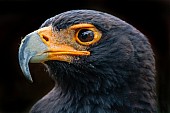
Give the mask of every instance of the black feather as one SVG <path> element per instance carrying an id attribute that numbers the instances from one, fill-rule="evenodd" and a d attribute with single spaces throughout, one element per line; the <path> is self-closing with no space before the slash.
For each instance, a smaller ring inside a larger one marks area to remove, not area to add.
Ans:
<path id="1" fill-rule="evenodd" d="M 64 29 L 74 24 L 81 23 L 90 23 L 97 27 L 102 33 L 102 39 L 97 43 L 93 45 L 89 48 L 91 55 L 87 57 L 82 57 L 78 60 L 76 60 L 72 63 L 61 62 L 57 61 L 49 61 L 45 62 L 45 63 L 49 70 L 51 77 L 56 81 L 56 85 L 52 91 L 50 92 L 33 106 L 31 112 L 36 113 L 157 113 L 156 95 L 155 90 L 156 85 L 155 80 L 155 64 L 154 55 L 150 44 L 146 37 L 136 29 L 132 26 L 116 17 L 109 14 L 97 11 L 89 10 L 73 10 L 71 11 L 65 12 L 55 16 L 49 19 L 43 23 L 41 27 L 51 25 L 57 30 Z"/>

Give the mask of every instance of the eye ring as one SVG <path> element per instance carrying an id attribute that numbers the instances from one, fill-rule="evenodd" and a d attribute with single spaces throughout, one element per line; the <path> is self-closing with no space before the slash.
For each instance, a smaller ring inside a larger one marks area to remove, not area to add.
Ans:
<path id="1" fill-rule="evenodd" d="M 82 28 L 77 30 L 75 38 L 78 43 L 82 45 L 87 45 L 85 46 L 93 44 L 100 40 L 101 36 L 101 33 L 95 28 Z"/>

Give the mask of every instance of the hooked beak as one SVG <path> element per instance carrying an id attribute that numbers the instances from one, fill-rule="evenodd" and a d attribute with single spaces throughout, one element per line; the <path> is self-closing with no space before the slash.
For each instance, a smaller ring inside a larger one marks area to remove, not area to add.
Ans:
<path id="1" fill-rule="evenodd" d="M 49 60 L 57 60 L 61 61 L 70 62 L 73 60 L 73 56 L 85 56 L 90 55 L 90 52 L 88 51 L 82 51 L 74 49 L 74 47 L 72 47 L 68 44 L 61 44 L 58 42 L 53 43 L 57 36 L 55 35 L 53 35 L 52 28 L 50 25 L 49 27 L 45 27 L 35 31 L 25 36 L 23 40 L 21 42 L 19 49 L 18 58 L 19 56 L 19 63 L 22 71 L 25 76 L 31 81 L 32 81 L 32 79 L 29 68 L 29 62 L 32 63 L 42 63 Z"/>

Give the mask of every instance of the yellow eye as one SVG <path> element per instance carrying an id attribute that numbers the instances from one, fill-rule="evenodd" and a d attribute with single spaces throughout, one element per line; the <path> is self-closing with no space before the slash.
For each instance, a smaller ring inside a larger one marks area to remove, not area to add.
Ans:
<path id="1" fill-rule="evenodd" d="M 92 27 L 93 28 L 83 28 L 78 30 L 76 34 L 76 37 L 75 38 L 77 42 L 83 45 L 90 45 L 96 43 L 98 40 L 99 42 L 100 37 L 101 39 L 101 34 L 96 28 Z"/>
<path id="2" fill-rule="evenodd" d="M 79 44 L 88 46 L 89 45 L 93 44 L 99 41 L 102 35 L 102 34 L 94 25 L 86 23 L 79 23 L 81 24 L 76 24 L 71 26 L 69 29 L 74 30 L 76 31 L 75 35 L 74 40 L 76 40 Z"/>

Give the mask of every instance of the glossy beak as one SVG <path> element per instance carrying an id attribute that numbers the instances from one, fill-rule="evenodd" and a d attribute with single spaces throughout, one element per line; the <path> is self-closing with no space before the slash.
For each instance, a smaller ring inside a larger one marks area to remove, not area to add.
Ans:
<path id="1" fill-rule="evenodd" d="M 71 62 L 73 57 L 76 56 L 85 56 L 90 55 L 90 52 L 88 51 L 80 51 L 75 49 L 68 44 L 60 44 L 59 42 L 55 42 L 57 37 L 57 36 L 53 34 L 52 28 L 50 25 L 49 27 L 45 27 L 35 31 L 31 33 L 24 37 L 24 38 L 21 42 L 19 49 L 18 58 L 19 56 L 19 63 L 22 71 L 25 76 L 31 81 L 32 81 L 32 79 L 29 68 L 29 62 L 32 63 L 42 63 L 49 60 L 56 60 L 68 62 Z"/>

